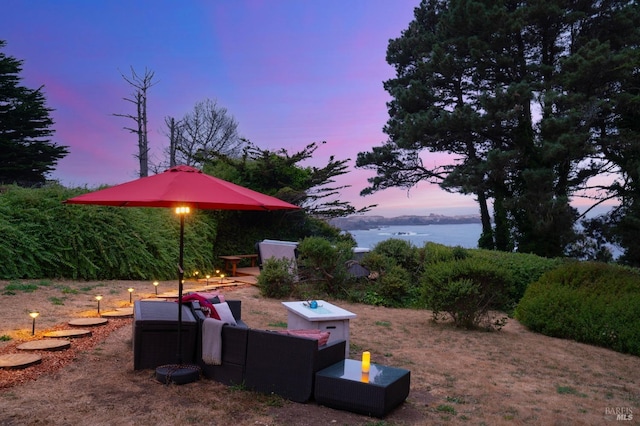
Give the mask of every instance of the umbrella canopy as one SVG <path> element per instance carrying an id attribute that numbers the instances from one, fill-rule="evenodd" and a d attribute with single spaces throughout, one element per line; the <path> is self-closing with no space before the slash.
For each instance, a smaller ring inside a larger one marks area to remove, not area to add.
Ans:
<path id="1" fill-rule="evenodd" d="M 178 273 L 178 347 L 177 356 L 178 364 L 182 364 L 181 349 L 182 311 L 184 227 L 184 208 L 228 210 L 276 210 L 299 209 L 299 207 L 281 200 L 205 174 L 198 169 L 184 165 L 170 168 L 164 172 L 156 175 L 141 178 L 115 186 L 82 195 L 66 200 L 67 204 L 83 204 L 128 207 L 161 207 L 176 208 L 176 212 L 180 214 L 180 231 Z"/>
<path id="2" fill-rule="evenodd" d="M 299 207 L 278 199 L 203 173 L 201 170 L 188 166 L 176 166 L 156 175 L 141 178 L 101 190 L 74 197 L 64 202 L 72 204 L 91 204 L 113 206 L 136 207 L 171 207 L 186 206 L 199 209 L 237 210 L 271 210 L 298 209 Z"/>

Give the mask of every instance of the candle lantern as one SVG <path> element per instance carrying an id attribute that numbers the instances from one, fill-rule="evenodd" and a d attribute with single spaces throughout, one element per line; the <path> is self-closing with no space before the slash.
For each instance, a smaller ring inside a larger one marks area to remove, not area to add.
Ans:
<path id="1" fill-rule="evenodd" d="M 362 353 L 362 372 L 368 374 L 370 370 L 370 352 L 367 351 Z"/>

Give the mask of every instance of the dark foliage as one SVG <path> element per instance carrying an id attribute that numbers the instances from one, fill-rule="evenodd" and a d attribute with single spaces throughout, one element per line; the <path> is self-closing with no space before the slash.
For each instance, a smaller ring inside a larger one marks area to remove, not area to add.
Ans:
<path id="1" fill-rule="evenodd" d="M 21 79 L 19 75 L 22 70 L 22 61 L 7 56 L 0 51 L 0 184 L 15 184 L 28 187 L 41 185 L 45 183 L 48 174 L 55 169 L 57 162 L 68 154 L 68 147 L 57 145 L 48 139 L 54 134 L 52 127 L 54 123 L 50 115 L 52 109 L 46 107 L 46 101 L 43 91 L 43 87 L 33 90 L 20 85 Z M 0 50 L 5 46 L 6 42 L 0 40 Z"/>

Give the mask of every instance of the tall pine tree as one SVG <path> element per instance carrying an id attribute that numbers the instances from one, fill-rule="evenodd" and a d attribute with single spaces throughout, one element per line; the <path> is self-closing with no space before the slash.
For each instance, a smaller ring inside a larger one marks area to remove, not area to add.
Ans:
<path id="1" fill-rule="evenodd" d="M 20 85 L 21 79 L 19 75 L 22 70 L 22 61 L 6 55 L 0 50 L 0 183 L 5 184 L 16 184 L 29 187 L 43 184 L 46 180 L 47 174 L 54 170 L 57 162 L 68 154 L 68 147 L 55 144 L 49 139 L 54 132 L 51 127 L 54 123 L 50 116 L 52 109 L 46 107 L 46 101 L 41 88 L 34 90 Z M 6 47 L 6 42 L 0 39 L 0 49 Z"/>
<path id="2" fill-rule="evenodd" d="M 571 198 L 584 189 L 592 177 L 611 169 L 598 141 L 599 125 L 608 126 L 606 134 L 613 137 L 622 128 L 619 116 L 606 110 L 613 91 L 620 96 L 621 83 L 638 71 L 637 60 L 623 68 L 615 68 L 615 61 L 603 61 L 591 52 L 590 44 L 624 45 L 638 34 L 638 26 L 618 25 L 628 33 L 612 31 L 612 23 L 623 24 L 622 14 L 633 25 L 636 21 L 628 11 L 637 9 L 635 2 L 616 0 L 599 1 L 515 0 L 422 0 L 413 20 L 399 38 L 390 41 L 386 59 L 396 69 L 396 77 L 385 82 L 385 88 L 392 97 L 388 107 L 390 117 L 384 129 L 390 140 L 369 152 L 359 153 L 356 165 L 377 171 L 364 194 L 394 186 L 410 188 L 423 179 L 437 183 L 445 190 L 476 195 L 484 224 L 480 247 L 530 252 L 546 256 L 561 256 L 576 238 L 574 227 L 578 212 L 570 205 Z M 429 159 L 429 152 L 452 154 L 450 163 L 439 164 Z M 493 203 L 493 219 L 489 215 L 489 205 Z M 626 76 L 611 78 L 621 71 Z"/>

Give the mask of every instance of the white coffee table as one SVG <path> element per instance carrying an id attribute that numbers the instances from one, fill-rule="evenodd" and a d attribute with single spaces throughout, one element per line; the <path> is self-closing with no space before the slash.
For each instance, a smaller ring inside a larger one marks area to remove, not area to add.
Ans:
<path id="1" fill-rule="evenodd" d="M 346 340 L 345 353 L 345 357 L 349 357 L 349 320 L 356 317 L 357 315 L 344 309 L 322 300 L 317 300 L 318 308 L 311 308 L 307 301 L 282 302 L 288 312 L 288 329 L 314 329 L 331 332 L 328 342 L 340 340 Z"/>

